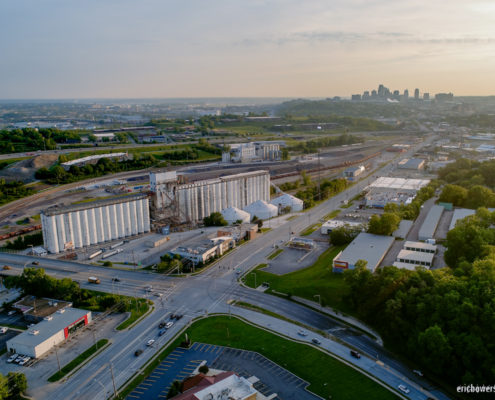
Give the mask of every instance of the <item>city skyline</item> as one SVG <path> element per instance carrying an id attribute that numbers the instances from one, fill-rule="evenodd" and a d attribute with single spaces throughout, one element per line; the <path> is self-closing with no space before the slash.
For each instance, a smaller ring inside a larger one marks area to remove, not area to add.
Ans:
<path id="1" fill-rule="evenodd" d="M 206 7 L 199 1 L 176 4 L 151 0 L 141 2 L 108 0 L 103 2 L 47 1 L 41 6 L 33 0 L 20 2 L 8 1 L 0 3 L 0 34 L 7 39 L 0 43 L 3 61 L 0 67 L 1 99 L 227 97 L 314 97 L 349 96 L 375 86 L 381 82 L 399 90 L 421 88 L 430 93 L 453 92 L 458 96 L 495 94 L 490 72 L 495 68 L 495 37 L 492 26 L 495 7 L 490 1 L 459 2 L 419 1 L 392 2 L 388 0 L 371 2 L 360 1 L 308 1 L 303 4 L 293 1 L 254 1 L 244 4 L 214 0 Z"/>

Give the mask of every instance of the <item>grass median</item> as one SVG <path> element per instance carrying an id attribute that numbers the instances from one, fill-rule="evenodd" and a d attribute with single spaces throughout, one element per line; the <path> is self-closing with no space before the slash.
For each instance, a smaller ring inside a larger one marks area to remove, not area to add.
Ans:
<path id="1" fill-rule="evenodd" d="M 100 339 L 97 343 L 89 348 L 78 356 L 77 357 L 54 374 L 48 378 L 48 382 L 55 382 L 61 379 L 81 364 L 86 360 L 93 355 L 99 350 L 100 350 L 108 343 L 108 339 Z"/>
<path id="2" fill-rule="evenodd" d="M 317 261 L 312 265 L 303 269 L 282 275 L 277 275 L 261 270 L 267 265 L 261 264 L 243 278 L 243 282 L 248 286 L 254 288 L 255 283 L 266 282 L 270 285 L 267 293 L 275 292 L 298 296 L 309 300 L 316 301 L 315 295 L 320 295 L 323 306 L 324 305 L 332 307 L 352 315 L 352 310 L 347 304 L 345 297 L 349 291 L 349 287 L 345 282 L 342 274 L 336 274 L 332 272 L 332 259 L 344 248 L 341 246 L 336 246 L 330 248 L 321 254 Z"/>
<path id="3" fill-rule="evenodd" d="M 131 303 L 129 307 L 130 315 L 126 320 L 116 327 L 117 330 L 123 330 L 127 328 L 136 322 L 140 318 L 148 311 L 150 306 L 149 302 L 145 299 L 133 299 L 135 298 L 129 300 Z M 138 302 L 136 306 L 136 301 Z"/>
<path id="4" fill-rule="evenodd" d="M 283 252 L 283 249 L 280 249 L 280 248 L 276 250 L 267 257 L 269 260 L 270 258 L 270 260 L 275 258 Z"/>
<path id="5" fill-rule="evenodd" d="M 244 322 L 237 318 L 224 316 L 215 316 L 195 322 L 185 331 L 192 342 L 199 342 L 231 347 L 258 352 L 303 379 L 310 383 L 308 390 L 326 399 L 352 400 L 358 398 L 370 400 L 382 400 L 397 399 L 394 394 L 362 374 L 325 353 L 311 346 L 289 340 Z M 141 382 L 160 362 L 156 361 L 146 368 L 144 375 L 134 380 L 131 385 L 122 392 L 118 398 L 122 398 Z M 185 337 L 184 333 L 160 354 L 159 360 L 163 360 Z"/>

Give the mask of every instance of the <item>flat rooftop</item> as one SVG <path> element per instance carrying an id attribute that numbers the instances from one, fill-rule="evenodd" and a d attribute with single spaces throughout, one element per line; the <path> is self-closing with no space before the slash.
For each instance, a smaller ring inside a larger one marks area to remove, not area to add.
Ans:
<path id="1" fill-rule="evenodd" d="M 434 252 L 437 250 L 437 247 L 438 246 L 423 242 L 411 241 L 406 241 L 404 244 L 404 249 L 411 248 L 423 249 L 426 250 Z"/>
<path id="2" fill-rule="evenodd" d="M 21 311 L 25 315 L 29 315 L 42 318 L 51 315 L 60 309 L 72 306 L 72 303 L 64 301 L 57 300 L 45 298 L 38 298 L 34 296 L 25 296 L 25 297 L 15 303 L 14 303 L 13 307 Z"/>
<path id="3" fill-rule="evenodd" d="M 397 261 L 404 260 L 408 260 L 420 263 L 423 262 L 432 263 L 434 257 L 434 253 L 421 252 L 402 249 L 397 256 Z"/>
<path id="4" fill-rule="evenodd" d="M 418 233 L 418 238 L 421 240 L 425 240 L 433 237 L 439 222 L 444 210 L 444 207 L 439 205 L 433 205 L 429 211 Z"/>
<path id="5" fill-rule="evenodd" d="M 429 184 L 430 180 L 428 179 L 410 179 L 402 178 L 384 177 L 380 177 L 367 187 L 369 188 L 394 189 L 397 190 L 418 190 L 423 187 Z"/>
<path id="6" fill-rule="evenodd" d="M 51 316 L 51 320 L 43 320 L 26 331 L 23 332 L 11 340 L 24 345 L 34 347 L 49 339 L 54 335 L 73 323 L 86 315 L 90 311 L 68 307 L 66 308 L 58 311 Z M 37 334 L 31 333 L 37 331 Z"/>
<path id="7" fill-rule="evenodd" d="M 129 202 L 147 198 L 147 194 L 130 194 L 132 195 L 118 196 L 112 197 L 110 198 L 83 203 L 65 206 L 53 206 L 46 209 L 41 212 L 45 215 L 50 216 L 57 215 L 66 213 L 71 212 L 81 211 L 105 206 L 109 205 Z"/>
<path id="8" fill-rule="evenodd" d="M 394 237 L 388 236 L 376 235 L 362 232 L 352 241 L 340 255 L 337 260 L 346 262 L 353 266 L 358 260 L 362 259 L 367 261 L 367 268 L 372 271 L 374 271 L 394 242 Z"/>

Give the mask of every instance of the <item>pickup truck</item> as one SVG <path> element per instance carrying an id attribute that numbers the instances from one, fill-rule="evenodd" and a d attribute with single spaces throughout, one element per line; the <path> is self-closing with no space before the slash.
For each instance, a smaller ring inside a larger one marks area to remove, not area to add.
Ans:
<path id="1" fill-rule="evenodd" d="M 94 284 L 100 284 L 100 279 L 96 277 L 92 276 L 91 275 L 88 279 L 88 282 Z"/>

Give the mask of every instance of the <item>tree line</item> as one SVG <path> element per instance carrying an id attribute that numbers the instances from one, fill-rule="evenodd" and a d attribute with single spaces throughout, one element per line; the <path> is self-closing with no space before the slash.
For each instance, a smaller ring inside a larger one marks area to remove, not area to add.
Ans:
<path id="1" fill-rule="evenodd" d="M 304 201 L 304 208 L 309 208 L 315 205 L 317 201 L 321 200 L 325 200 L 341 192 L 347 188 L 348 184 L 347 180 L 343 178 L 339 178 L 330 180 L 326 179 L 322 180 L 319 186 L 316 184 L 312 183 L 309 177 L 305 179 L 303 175 L 304 184 L 308 187 L 304 189 L 297 192 L 295 196 L 296 197 Z"/>
<path id="2" fill-rule="evenodd" d="M 33 189 L 27 187 L 20 181 L 14 181 L 6 182 L 4 178 L 0 178 L 0 205 L 2 205 L 20 198 L 28 196 L 33 194 Z"/>
<path id="3" fill-rule="evenodd" d="M 289 151 L 301 152 L 306 154 L 311 153 L 315 153 L 321 149 L 325 148 L 351 144 L 360 142 L 362 139 L 354 135 L 346 134 L 342 134 L 337 136 L 324 137 L 320 138 L 297 143 L 296 145 L 288 146 L 287 149 Z"/>
<path id="4" fill-rule="evenodd" d="M 51 150 L 56 149 L 57 144 L 68 143 L 78 143 L 81 141 L 80 134 L 74 131 L 61 130 L 53 128 L 41 128 L 37 129 L 33 128 L 23 128 L 21 129 L 5 130 L 7 129 L 0 130 L 0 153 L 5 154 L 19 152 L 42 150 Z"/>

